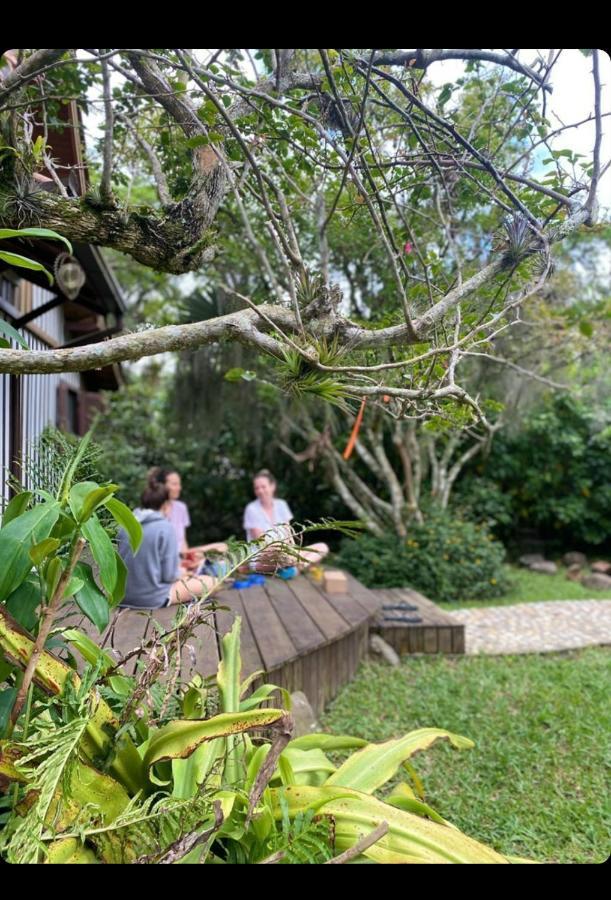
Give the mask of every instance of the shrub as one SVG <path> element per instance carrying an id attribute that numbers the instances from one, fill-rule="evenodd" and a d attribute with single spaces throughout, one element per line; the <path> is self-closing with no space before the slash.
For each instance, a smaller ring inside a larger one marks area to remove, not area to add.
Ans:
<path id="1" fill-rule="evenodd" d="M 437 511 L 430 513 L 423 525 L 410 526 L 408 538 L 400 538 L 392 533 L 379 538 L 369 534 L 342 543 L 339 561 L 367 586 L 380 588 L 408 586 L 420 591 L 433 600 L 445 601 L 487 598 L 501 595 L 507 586 L 502 564 L 505 554 L 504 546 L 494 538 L 486 526 L 448 517 Z"/>

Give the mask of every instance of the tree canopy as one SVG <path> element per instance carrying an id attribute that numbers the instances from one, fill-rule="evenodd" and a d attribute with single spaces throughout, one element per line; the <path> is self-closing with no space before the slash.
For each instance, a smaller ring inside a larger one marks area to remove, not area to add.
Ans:
<path id="1" fill-rule="evenodd" d="M 0 350 L 0 373 L 79 371 L 171 350 L 183 351 L 224 342 L 239 342 L 274 359 L 279 382 L 288 390 L 340 404 L 364 397 L 398 419 L 458 415 L 459 423 L 491 424 L 468 378 L 474 361 L 483 359 L 520 369 L 519 361 L 503 355 L 508 331 L 523 321 L 523 309 L 542 292 L 551 273 L 554 248 L 596 224 L 596 191 L 606 163 L 601 158 L 602 121 L 600 52 L 584 50 L 592 66 L 592 111 L 584 122 L 556 124 L 547 108 L 561 51 L 545 51 L 526 62 L 527 51 L 511 50 L 21 50 L 8 57 L 0 84 L 0 228 L 46 227 L 70 239 L 109 248 L 160 274 L 196 273 L 229 301 L 228 311 L 125 334 L 96 345 L 50 351 Z M 67 126 L 60 110 L 71 100 L 101 123 L 98 145 L 86 147 L 90 187 L 82 197 L 70 191 L 65 171 L 54 157 L 48 133 Z M 589 159 L 549 141 L 576 126 L 594 123 L 594 139 Z M 441 87 L 428 76 L 440 61 L 463 60 L 463 75 Z M 51 190 L 41 190 L 40 172 L 52 180 Z"/>

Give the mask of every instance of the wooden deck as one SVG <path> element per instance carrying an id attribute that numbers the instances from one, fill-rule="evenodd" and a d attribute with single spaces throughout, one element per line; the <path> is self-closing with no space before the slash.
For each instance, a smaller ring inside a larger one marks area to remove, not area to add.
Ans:
<path id="1" fill-rule="evenodd" d="M 416 591 L 406 588 L 371 590 L 378 603 L 379 610 L 373 629 L 399 653 L 440 653 L 465 654 L 465 628 L 440 609 L 431 601 Z"/>
<path id="2" fill-rule="evenodd" d="M 265 672 L 265 680 L 292 691 L 303 690 L 317 715 L 354 675 L 368 648 L 369 629 L 378 611 L 379 599 L 349 574 L 346 594 L 328 594 L 308 577 L 301 575 L 287 582 L 267 577 L 265 585 L 242 590 L 228 589 L 215 595 L 216 603 L 228 608 L 212 613 L 210 627 L 201 626 L 181 657 L 183 664 L 183 679 L 196 671 L 204 677 L 215 674 L 218 665 L 220 640 L 231 628 L 236 616 L 241 616 L 242 679 L 259 669 Z M 115 650 L 123 656 L 141 644 L 144 638 L 150 637 L 156 621 L 165 631 L 171 624 L 176 610 L 170 608 L 152 611 L 118 610 L 102 638 L 101 645 Z M 96 640 L 100 640 L 88 622 L 84 621 L 79 626 Z M 133 672 L 136 661 L 135 657 L 126 664 L 127 673 Z"/>

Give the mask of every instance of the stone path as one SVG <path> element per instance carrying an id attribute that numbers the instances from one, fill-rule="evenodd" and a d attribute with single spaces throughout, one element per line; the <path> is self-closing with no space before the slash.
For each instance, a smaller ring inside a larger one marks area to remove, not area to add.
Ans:
<path id="1" fill-rule="evenodd" d="M 450 616 L 466 626 L 466 654 L 505 654 L 538 653 L 565 650 L 594 645 L 611 644 L 611 600 L 572 600 L 568 601 L 550 601 L 494 607 L 475 608 L 449 612 Z"/>

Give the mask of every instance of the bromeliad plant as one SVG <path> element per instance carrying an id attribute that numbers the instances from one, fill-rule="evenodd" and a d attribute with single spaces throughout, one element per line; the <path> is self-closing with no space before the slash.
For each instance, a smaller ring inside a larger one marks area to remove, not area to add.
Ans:
<path id="1" fill-rule="evenodd" d="M 224 863 L 360 861 L 389 862 L 508 862 L 500 854 L 461 833 L 421 800 L 407 783 L 401 783 L 383 798 L 375 796 L 402 768 L 413 775 L 409 757 L 443 737 L 460 749 L 472 746 L 469 740 L 439 729 L 422 729 L 398 739 L 374 745 L 355 737 L 314 734 L 290 740 L 292 721 L 288 711 L 289 697 L 283 689 L 265 683 L 248 695 L 259 672 L 240 682 L 239 618 L 224 639 L 216 683 L 219 711 L 207 719 L 201 683 L 197 678 L 180 697 L 182 716 L 156 727 L 148 716 L 135 713 L 121 730 L 117 716 L 101 696 L 112 678 L 113 697 L 129 697 L 136 678 L 109 674 L 115 665 L 107 654 L 70 632 L 64 636 L 95 662 L 82 679 L 46 651 L 39 662 L 39 670 L 53 696 L 46 709 L 33 721 L 30 735 L 1 744 L 0 781 L 15 797 L 0 844 L 0 850 L 9 862 L 158 863 L 191 862 Z M 347 749 L 357 750 L 337 768 L 326 752 Z M 274 692 L 280 692 L 285 708 L 261 708 Z"/>

